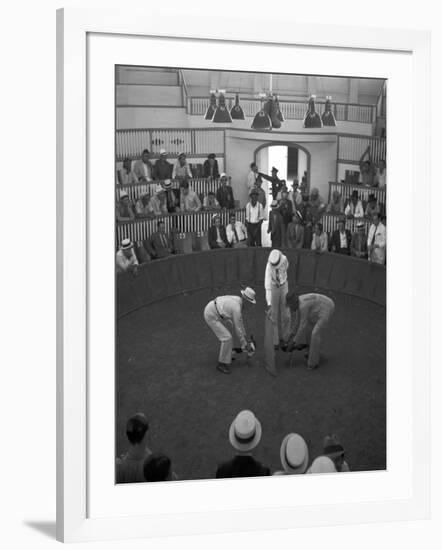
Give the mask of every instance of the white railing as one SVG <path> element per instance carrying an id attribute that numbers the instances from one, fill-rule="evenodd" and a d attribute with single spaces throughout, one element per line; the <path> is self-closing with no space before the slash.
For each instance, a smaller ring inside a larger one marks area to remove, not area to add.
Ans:
<path id="1" fill-rule="evenodd" d="M 344 217 L 342 216 L 330 214 L 324 214 L 320 220 L 323 225 L 323 230 L 330 234 L 334 232 L 337 228 L 338 221 Z M 371 224 L 371 220 L 364 218 L 346 218 L 345 227 L 353 233 L 357 231 L 356 224 L 362 221 L 363 222 L 366 233 L 368 233 Z"/>
<path id="2" fill-rule="evenodd" d="M 363 136 L 339 135 L 338 138 L 338 162 L 345 163 L 359 163 L 363 157 L 368 159 L 367 153 L 369 152 L 372 159 L 376 164 L 382 159 L 386 159 L 386 140 L 382 138 Z"/>
<path id="3" fill-rule="evenodd" d="M 375 187 L 369 187 L 361 185 L 355 184 L 349 184 L 333 182 L 329 182 L 329 202 L 331 199 L 333 191 L 338 191 L 343 199 L 344 203 L 349 200 L 354 190 L 358 192 L 359 199 L 364 201 L 368 200 L 369 195 L 374 194 L 379 204 L 386 205 L 386 189 L 382 189 Z"/>

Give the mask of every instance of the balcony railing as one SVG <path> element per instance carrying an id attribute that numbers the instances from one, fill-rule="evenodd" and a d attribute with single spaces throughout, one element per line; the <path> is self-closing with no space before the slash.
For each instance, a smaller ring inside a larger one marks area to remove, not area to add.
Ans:
<path id="1" fill-rule="evenodd" d="M 349 200 L 354 190 L 358 192 L 359 199 L 364 201 L 368 200 L 369 195 L 374 194 L 379 204 L 386 204 L 386 188 L 371 187 L 355 184 L 350 184 L 333 182 L 329 182 L 329 202 L 334 191 L 338 191 L 343 199 L 345 204 L 345 201 Z"/>
<path id="2" fill-rule="evenodd" d="M 368 153 L 370 154 L 373 161 L 377 163 L 382 159 L 386 160 L 386 140 L 382 138 L 365 136 L 357 136 L 346 134 L 342 134 L 338 136 L 338 162 L 343 163 L 359 164 L 362 158 L 368 159 Z"/>

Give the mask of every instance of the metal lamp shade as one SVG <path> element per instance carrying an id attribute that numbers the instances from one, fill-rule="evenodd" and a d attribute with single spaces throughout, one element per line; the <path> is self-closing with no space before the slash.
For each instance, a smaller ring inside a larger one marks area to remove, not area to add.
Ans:
<path id="1" fill-rule="evenodd" d="M 232 123 L 232 118 L 225 104 L 225 98 L 223 94 L 220 94 L 218 102 L 218 106 L 216 109 L 211 122 L 218 123 Z"/>
<path id="2" fill-rule="evenodd" d="M 237 120 L 245 120 L 245 117 L 244 112 L 242 108 L 239 103 L 239 96 L 240 95 L 236 94 L 235 104 L 232 108 L 230 112 L 231 118 Z"/>
<path id="3" fill-rule="evenodd" d="M 210 97 L 210 102 L 209 106 L 206 111 L 204 118 L 206 120 L 212 120 L 215 113 L 216 107 L 217 109 L 216 102 L 216 96 L 212 93 Z"/>
<path id="4" fill-rule="evenodd" d="M 272 129 L 272 123 L 269 114 L 263 110 L 260 110 L 255 116 L 251 126 L 252 129 L 256 130 L 267 131 Z"/>

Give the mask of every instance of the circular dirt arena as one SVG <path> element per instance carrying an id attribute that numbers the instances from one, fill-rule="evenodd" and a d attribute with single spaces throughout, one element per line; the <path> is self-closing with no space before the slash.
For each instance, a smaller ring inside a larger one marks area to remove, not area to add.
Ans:
<path id="1" fill-rule="evenodd" d="M 289 368 L 289 353 L 276 352 L 277 378 L 272 377 L 263 369 L 264 313 L 264 289 L 261 283 L 253 285 L 257 293 L 258 304 L 244 315 L 247 334 L 253 334 L 258 345 L 257 353 L 249 366 L 241 353 L 233 363 L 231 376 L 216 371 L 219 343 L 202 318 L 204 307 L 214 296 L 239 293 L 240 287 L 236 284 L 213 289 L 184 292 L 143 307 L 120 318 L 117 322 L 117 398 L 116 417 L 117 457 L 126 450 L 125 422 L 130 415 L 138 411 L 145 412 L 150 421 L 149 446 L 170 456 L 174 470 L 180 479 L 200 479 L 213 478 L 218 464 L 234 455 L 228 439 L 228 429 L 233 418 L 241 409 L 251 409 L 262 422 L 263 437 L 253 456 L 274 470 L 280 469 L 279 450 L 282 439 L 287 433 L 298 432 L 306 439 L 310 452 L 310 461 L 321 453 L 323 436 L 333 433 L 337 434 L 346 450 L 346 458 L 352 471 L 386 469 L 386 307 L 364 299 L 314 287 L 296 286 L 300 292 L 320 292 L 332 298 L 336 304 L 335 314 L 323 339 L 320 369 L 308 372 L 303 352 L 295 352 L 295 367 Z"/>

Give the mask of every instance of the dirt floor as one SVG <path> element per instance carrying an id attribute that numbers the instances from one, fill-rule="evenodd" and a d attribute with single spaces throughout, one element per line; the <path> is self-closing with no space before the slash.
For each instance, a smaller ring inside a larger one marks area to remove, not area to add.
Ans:
<path id="1" fill-rule="evenodd" d="M 297 352 L 295 368 L 287 367 L 289 355 L 279 351 L 276 358 L 279 375 L 275 379 L 263 370 L 264 308 L 264 290 L 256 286 L 258 303 L 244 318 L 248 334 L 253 334 L 259 346 L 253 367 L 247 365 L 242 355 L 232 365 L 232 375 L 223 375 L 217 371 L 218 341 L 204 322 L 203 311 L 205 304 L 218 295 L 238 293 L 238 288 L 228 287 L 175 296 L 141 309 L 119 320 L 117 326 L 117 456 L 126 451 L 125 421 L 136 411 L 144 411 L 150 420 L 149 445 L 152 450 L 164 452 L 171 457 L 174 469 L 180 479 L 201 479 L 214 477 L 218 463 L 230 458 L 233 452 L 228 440 L 228 429 L 233 418 L 241 409 L 251 409 L 262 422 L 263 436 L 254 456 L 274 470 L 280 469 L 279 452 L 281 441 L 287 433 L 298 432 L 307 440 L 311 460 L 320 454 L 324 435 L 337 433 L 346 450 L 346 458 L 352 470 L 377 470 L 386 468 L 386 309 L 371 302 L 344 295 L 321 291 L 335 300 L 336 308 L 333 320 L 324 338 L 320 368 L 315 371 L 307 371 L 303 352 Z M 307 292 L 319 289 L 302 288 Z"/>

